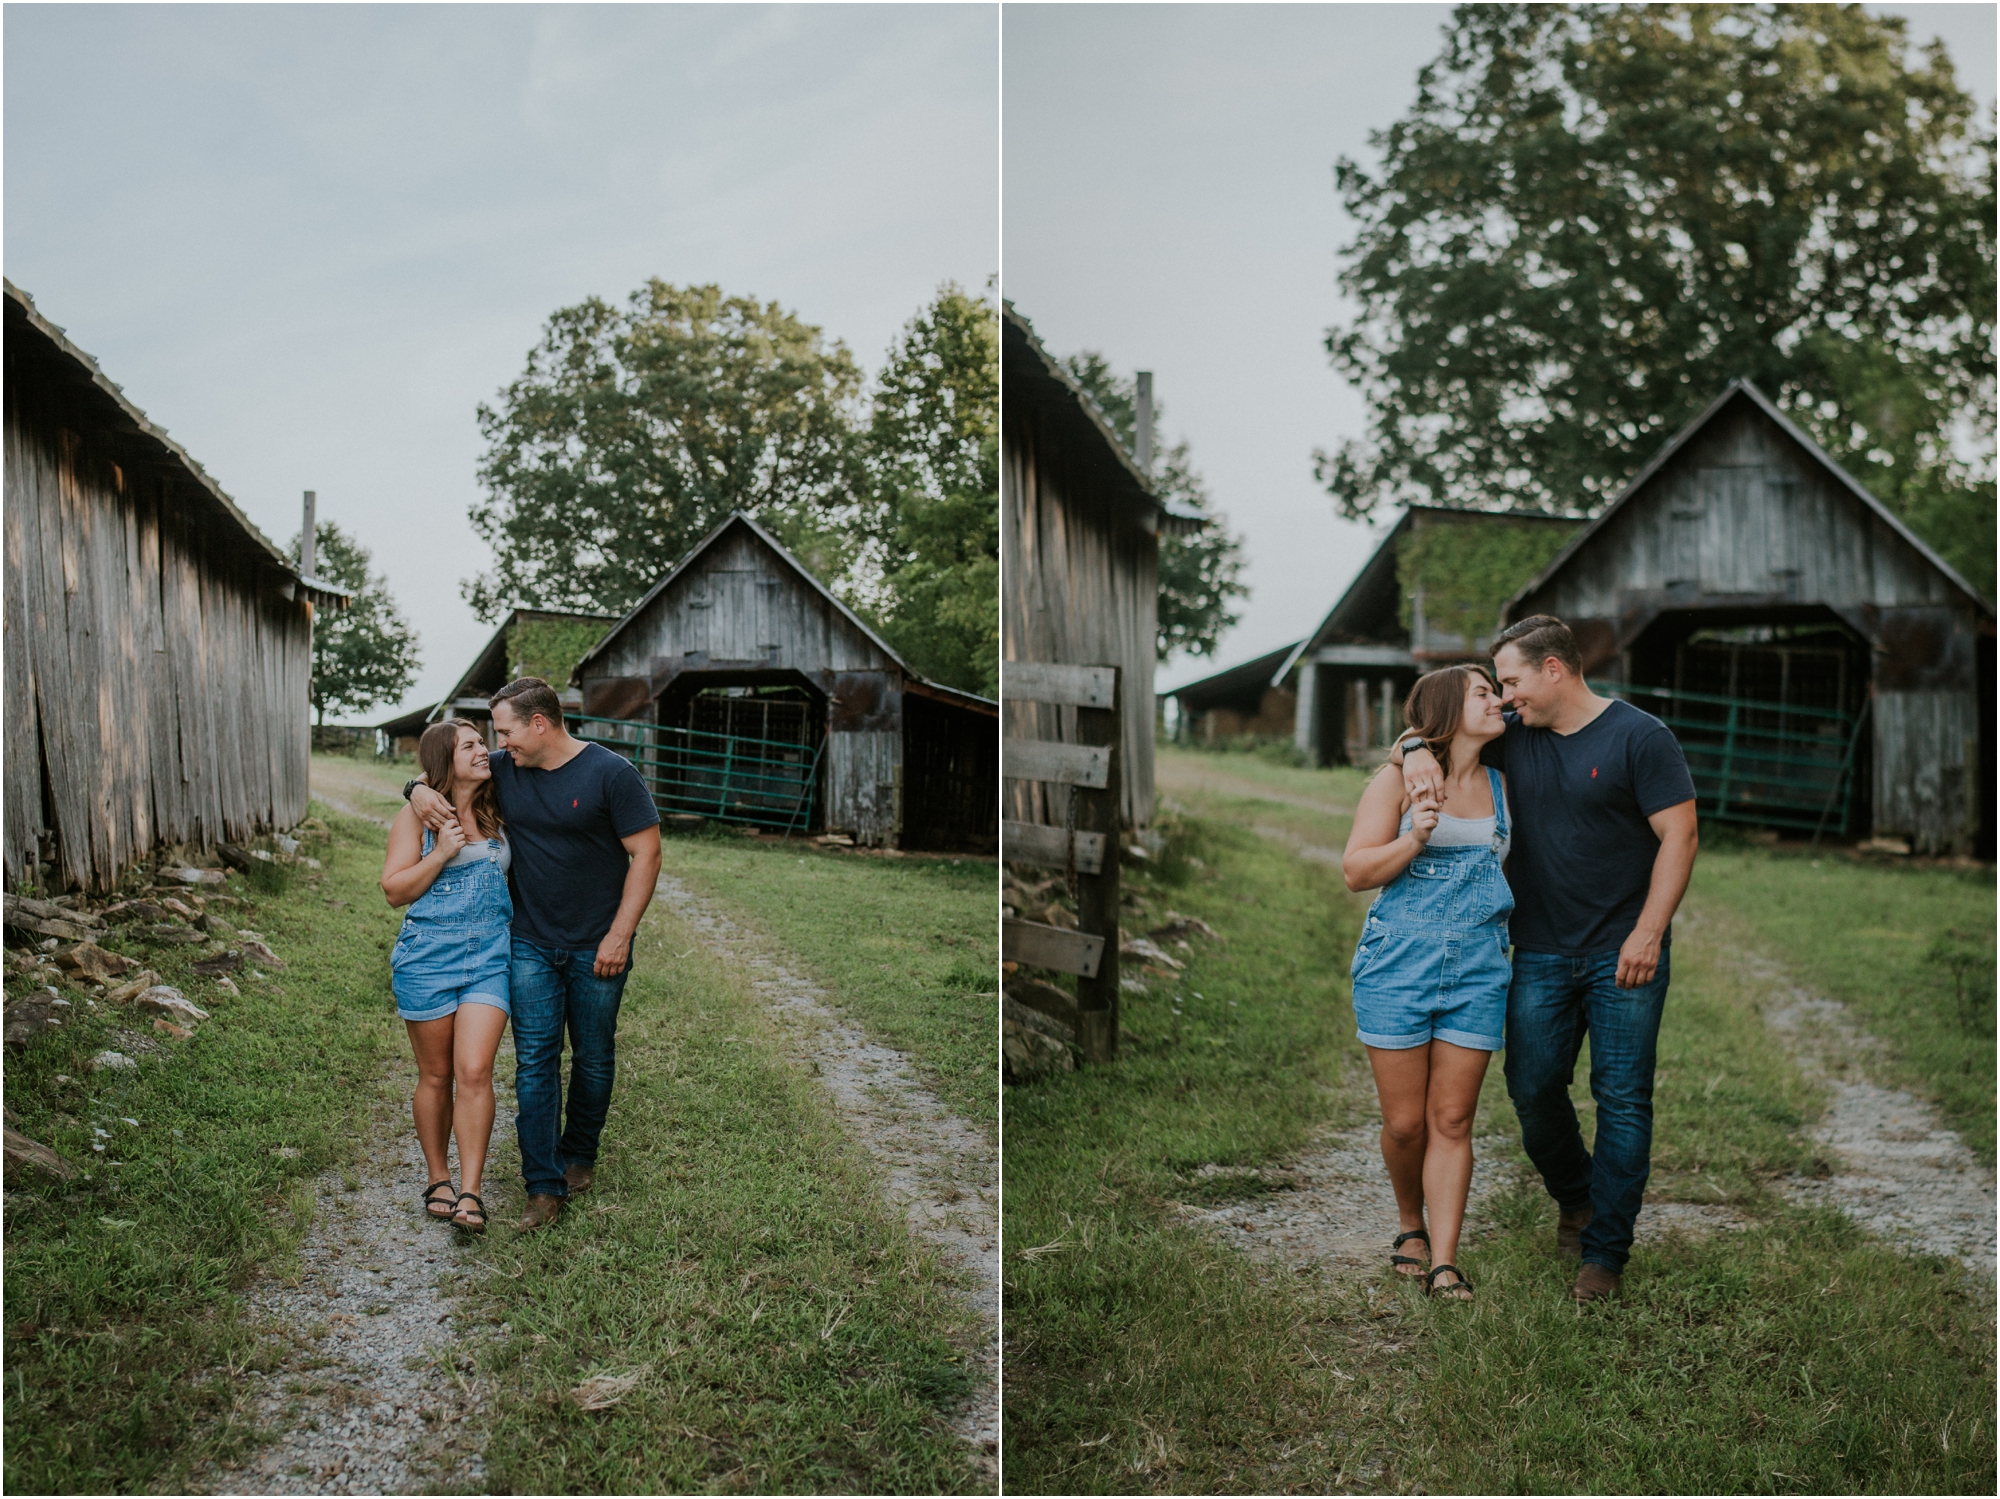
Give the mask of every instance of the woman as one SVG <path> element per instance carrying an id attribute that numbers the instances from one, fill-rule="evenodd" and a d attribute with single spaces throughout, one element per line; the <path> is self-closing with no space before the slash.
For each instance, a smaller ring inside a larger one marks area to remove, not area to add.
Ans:
<path id="1" fill-rule="evenodd" d="M 405 1021 L 420 1071 L 412 1109 L 430 1183 L 420 1201 L 429 1215 L 472 1232 L 484 1232 L 487 1215 L 479 1193 L 495 1115 L 492 1065 L 509 1016 L 510 898 L 506 876 L 511 857 L 497 809 L 487 748 L 476 724 L 450 719 L 427 728 L 417 751 L 427 782 L 453 802 L 455 818 L 434 836 L 406 805 L 391 826 L 381 885 L 392 907 L 409 907 L 391 960 L 392 980 L 400 1017 Z M 463 1189 L 451 1190 L 448 1148 L 456 1132 Z"/>
<path id="2" fill-rule="evenodd" d="M 1399 1252 L 1407 1241 L 1421 1240 L 1433 1262 L 1424 1279 L 1427 1293 L 1470 1301 L 1473 1285 L 1454 1263 L 1472 1174 L 1471 1125 L 1490 1054 L 1502 1046 L 1509 977 L 1507 917 L 1515 904 L 1503 873 L 1510 837 L 1503 777 L 1478 763 L 1481 747 L 1504 732 L 1500 692 L 1479 668 L 1455 665 L 1422 676 L 1404 704 L 1405 721 L 1435 754 L 1446 776 L 1443 799 L 1409 803 L 1397 770 L 1386 765 L 1371 781 L 1356 812 L 1342 867 L 1350 890 L 1383 889 L 1369 912 L 1351 970 L 1359 1039 L 1366 1045 L 1383 1113 L 1382 1150 L 1397 1200 L 1401 1231 L 1392 1244 L 1391 1266 L 1404 1275 L 1420 1273 L 1423 1261 Z"/>

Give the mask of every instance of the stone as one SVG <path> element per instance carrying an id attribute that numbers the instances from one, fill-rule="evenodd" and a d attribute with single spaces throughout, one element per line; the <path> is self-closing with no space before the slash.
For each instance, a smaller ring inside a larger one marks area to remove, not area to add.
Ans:
<path id="1" fill-rule="evenodd" d="M 6 1006 L 4 1021 L 4 1044 L 9 1049 L 18 1051 L 26 1047 L 33 1038 L 62 1026 L 62 1012 L 69 1007 L 50 991 L 42 991 Z"/>
<path id="2" fill-rule="evenodd" d="M 170 896 L 163 899 L 161 903 L 168 911 L 190 922 L 198 922 L 202 914 L 199 908 Z"/>
<path id="3" fill-rule="evenodd" d="M 121 1052 L 113 1050 L 104 1050 L 91 1057 L 86 1065 L 86 1069 L 91 1072 L 106 1071 L 136 1071 L 138 1067 L 136 1060 Z"/>
<path id="4" fill-rule="evenodd" d="M 1147 933 L 1147 937 L 1155 941 L 1180 941 L 1195 933 L 1214 941 L 1222 940 L 1210 925 L 1198 918 L 1167 910 L 1165 924 Z"/>
<path id="5" fill-rule="evenodd" d="M 1012 1019 L 1002 1019 L 1003 1082 L 1016 1085 L 1024 1085 L 1075 1070 L 1075 1061 L 1070 1049 L 1059 1041 Z"/>
<path id="6" fill-rule="evenodd" d="M 225 871 L 218 869 L 201 869 L 190 866 L 180 866 L 161 871 L 163 876 L 178 883 L 191 886 L 222 885 L 225 879 Z"/>
<path id="7" fill-rule="evenodd" d="M 60 1180 L 67 1180 L 75 1175 L 75 1168 L 56 1151 L 8 1126 L 4 1128 L 4 1166 L 6 1179 L 13 1182 L 17 1172 L 38 1171 Z"/>
<path id="8" fill-rule="evenodd" d="M 156 1018 L 153 1022 L 153 1030 L 174 1039 L 183 1041 L 193 1039 L 194 1032 L 163 1018 Z"/>
<path id="9" fill-rule="evenodd" d="M 156 985 L 139 994 L 134 1002 L 137 1009 L 174 1020 L 192 1024 L 208 1019 L 209 1014 L 187 1000 L 182 992 L 170 986 Z"/>
<path id="10" fill-rule="evenodd" d="M 243 957 L 281 971 L 288 966 L 263 941 L 252 939 L 245 939 L 241 945 Z"/>
<path id="11" fill-rule="evenodd" d="M 190 971 L 201 977 L 214 978 L 241 969 L 245 960 L 242 951 L 231 949 L 211 958 L 193 963 Z"/>
<path id="12" fill-rule="evenodd" d="M 88 940 L 96 929 L 73 919 L 74 913 L 65 913 L 70 919 L 45 918 L 33 915 L 19 908 L 15 901 L 9 900 L 5 907 L 4 923 L 7 929 L 18 934 L 49 939 L 47 945 L 54 946 L 58 939 L 75 942 Z"/>
<path id="13" fill-rule="evenodd" d="M 1004 989 L 1006 997 L 1019 1005 L 1049 1017 L 1073 1032 L 1077 1011 L 1075 998 L 1052 983 L 1013 974 L 1006 979 Z"/>
<path id="14" fill-rule="evenodd" d="M 105 950 L 88 941 L 57 953 L 54 959 L 56 966 L 88 980 L 101 981 L 124 974 L 137 966 L 132 959 Z"/>
<path id="15" fill-rule="evenodd" d="M 17 914 L 89 928 L 102 929 L 106 924 L 101 916 L 76 909 L 70 905 L 36 900 L 28 897 L 10 894 L 4 897 L 4 904 L 10 918 Z"/>
<path id="16" fill-rule="evenodd" d="M 1069 1023 L 1019 1001 L 1010 992 L 1002 996 L 1002 1013 L 1004 1018 L 1067 1045 L 1075 1045 L 1075 1028 L 1073 1020 Z M 1072 1006 L 1071 1015 L 1075 1013 Z"/>
<path id="17" fill-rule="evenodd" d="M 124 1004 L 129 1002 L 147 989 L 159 984 L 162 980 L 155 970 L 145 969 L 128 979 L 126 983 L 108 992 L 104 997 L 108 1002 Z"/>
<path id="18" fill-rule="evenodd" d="M 227 994 L 241 998 L 241 992 L 233 980 L 222 974 L 214 979 L 215 986 Z"/>
<path id="19" fill-rule="evenodd" d="M 1119 950 L 1121 957 L 1134 958 L 1160 967 L 1171 972 L 1179 972 L 1183 966 L 1181 962 L 1169 955 L 1149 939 L 1142 937 L 1128 937 L 1121 942 Z"/>
<path id="20" fill-rule="evenodd" d="M 237 935 L 237 930 L 232 923 L 218 913 L 209 913 L 202 916 L 196 924 L 199 929 L 214 937 L 229 941 L 234 940 Z"/>

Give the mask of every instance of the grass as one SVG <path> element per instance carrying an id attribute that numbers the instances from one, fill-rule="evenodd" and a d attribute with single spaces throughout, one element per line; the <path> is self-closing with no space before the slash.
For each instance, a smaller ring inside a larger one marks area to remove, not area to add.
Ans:
<path id="1" fill-rule="evenodd" d="M 1526 1173 L 1486 1211 L 1490 1227 L 1462 1256 L 1481 1293 L 1473 1308 L 1426 1302 L 1409 1286 L 1259 1268 L 1181 1220 L 1171 1204 L 1192 1198 L 1195 1165 L 1280 1162 L 1322 1128 L 1372 1118 L 1375 1101 L 1353 1037 L 1345 974 L 1360 909 L 1332 868 L 1292 856 L 1281 841 L 1339 847 L 1345 819 L 1248 797 L 1187 793 L 1181 829 L 1140 898 L 1205 918 L 1228 940 L 1199 950 L 1180 981 L 1129 1006 L 1139 1039 L 1115 1067 L 1008 1093 L 1006 1167 L 1007 1486 L 1014 1492 L 1990 1492 L 1994 1472 L 1992 1300 L 1953 1262 L 1900 1256 L 1835 1216 L 1789 1208 L 1770 1188 L 1776 1176 L 1817 1167 L 1802 1130 L 1822 1103 L 1767 1035 L 1736 963 L 1705 940 L 1678 941 L 1658 1078 L 1655 1186 L 1659 1197 L 1727 1205 L 1760 1221 L 1757 1236 L 1666 1237 L 1636 1251 L 1621 1302 L 1584 1311 L 1562 1298 L 1567 1276 L 1548 1254 L 1553 1208 Z M 1235 755 L 1223 763 L 1234 778 L 1352 806 L 1354 775 L 1294 771 Z M 1520 1160 L 1497 1067 L 1481 1104 L 1482 1152 Z M 1176 1031 L 1170 993 L 1189 995 Z"/>
<path id="2" fill-rule="evenodd" d="M 23 1130 L 83 1168 L 73 1182 L 10 1178 L 6 1228 L 6 1485 L 11 1491 L 104 1493 L 180 1486 L 197 1461 L 243 1452 L 255 1435 L 227 1418 L 235 1387 L 220 1371 L 262 1357 L 235 1293 L 260 1267 L 282 1265 L 304 1232 L 313 1206 L 312 1177 L 351 1154 L 354 1099 L 370 1090 L 389 1047 L 401 1039 L 387 995 L 387 952 L 397 924 L 373 887 L 380 867 L 377 830 L 335 818 L 336 842 L 321 851 L 326 873 L 277 897 L 253 896 L 235 877 L 233 919 L 262 933 L 289 966 L 264 983 L 239 974 L 240 998 L 186 972 L 200 948 L 128 949 L 211 1014 L 190 1042 L 166 1042 L 132 1012 L 89 1003 L 85 989 L 70 988 L 73 1021 L 8 1060 L 6 1097 Z M 85 1061 L 101 1048 L 138 1049 L 120 1030 L 159 1045 L 135 1073 L 86 1073 Z M 107 1130 L 106 1151 L 92 1151 L 93 1129 Z"/>
<path id="3" fill-rule="evenodd" d="M 990 859 L 917 856 L 899 858 L 817 849 L 805 843 L 743 837 L 720 829 L 701 836 L 669 836 L 664 851 L 664 870 L 723 906 L 733 919 L 780 945 L 876 1038 L 911 1055 L 931 1086 L 961 1116 L 996 1134 L 998 1059 L 996 1005 L 997 893 L 995 865 Z"/>
<path id="4" fill-rule="evenodd" d="M 973 1334 L 962 1283 L 931 1251 L 916 1245 L 880 1197 L 875 1172 L 846 1140 L 812 1078 L 786 1060 L 747 978 L 701 951 L 694 931 L 657 905 L 642 928 L 640 955 L 621 1015 L 620 1076 L 595 1191 L 554 1227 L 532 1238 L 496 1232 L 481 1250 L 489 1273 L 469 1276 L 460 1290 L 498 1333 L 480 1357 L 496 1388 L 485 1460 L 494 1491 L 550 1493 L 740 1491 L 963 1492 L 988 1487 L 945 1418 L 970 1387 L 962 1346 Z M 592 1374 L 645 1371 L 638 1387 L 615 1409 L 582 1412 L 566 1394 Z M 496 1150 L 495 1175 L 515 1170 L 511 1139 Z"/>

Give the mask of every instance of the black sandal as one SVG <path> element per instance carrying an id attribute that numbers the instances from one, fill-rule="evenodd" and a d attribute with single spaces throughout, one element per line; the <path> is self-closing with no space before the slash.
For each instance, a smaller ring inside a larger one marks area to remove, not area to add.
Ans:
<path id="1" fill-rule="evenodd" d="M 1425 1277 L 1425 1293 L 1429 1296 L 1458 1301 L 1469 1301 L 1473 1299 L 1473 1285 L 1459 1268 L 1450 1264 L 1441 1264 L 1433 1267 Z M 1436 1277 L 1448 1271 L 1459 1277 L 1456 1281 L 1442 1288 L 1436 1286 Z M 1467 1294 L 1461 1296 L 1452 1294 L 1461 1289 Z"/>
<path id="2" fill-rule="evenodd" d="M 1428 1252 L 1430 1245 L 1427 1230 L 1419 1229 L 1398 1234 L 1392 1244 L 1391 1266 L 1396 1267 L 1409 1266 L 1421 1269 L 1423 1260 L 1397 1253 L 1406 1242 L 1412 1239 L 1421 1239 L 1425 1244 Z M 1399 1268 L 1396 1273 L 1401 1273 Z"/>
<path id="3" fill-rule="evenodd" d="M 420 1204 L 431 1218 L 448 1222 L 452 1219 L 455 1209 L 455 1200 L 435 1199 L 434 1194 L 441 1189 L 450 1190 L 451 1184 L 448 1178 L 431 1184 L 420 1199 Z M 439 1214 L 432 1210 L 437 1205 L 446 1206 L 446 1212 Z"/>
<path id="4" fill-rule="evenodd" d="M 456 1199 L 460 1203 L 468 1199 L 479 1205 L 476 1210 L 478 1219 L 476 1223 L 461 1221 L 464 1211 L 462 1207 L 456 1209 L 451 1220 L 454 1226 L 471 1233 L 483 1234 L 486 1230 L 486 1217 L 483 1201 L 477 1194 L 461 1191 Z"/>

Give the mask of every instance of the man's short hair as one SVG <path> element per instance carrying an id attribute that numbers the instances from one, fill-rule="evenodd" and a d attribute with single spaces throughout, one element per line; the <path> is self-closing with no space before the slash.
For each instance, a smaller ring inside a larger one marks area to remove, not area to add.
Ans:
<path id="1" fill-rule="evenodd" d="M 503 702 L 508 704 L 512 713 L 525 725 L 536 714 L 541 714 L 551 726 L 559 729 L 564 727 L 564 718 L 558 694 L 546 680 L 536 677 L 525 677 L 509 683 L 490 698 L 489 707 L 496 709 Z"/>
<path id="2" fill-rule="evenodd" d="M 1491 641 L 1491 654 L 1496 657 L 1503 646 L 1512 645 L 1528 663 L 1538 667 L 1552 655 L 1574 676 L 1583 677 L 1582 657 L 1572 632 L 1564 622 L 1554 616 L 1536 615 L 1522 620 L 1498 632 Z"/>

